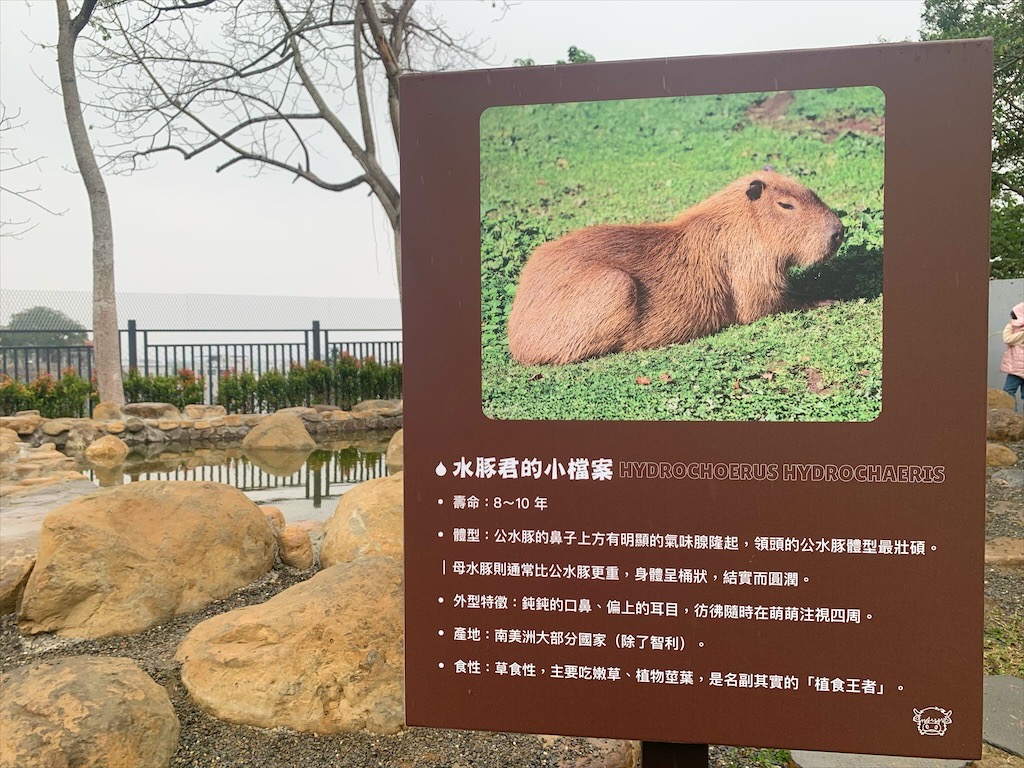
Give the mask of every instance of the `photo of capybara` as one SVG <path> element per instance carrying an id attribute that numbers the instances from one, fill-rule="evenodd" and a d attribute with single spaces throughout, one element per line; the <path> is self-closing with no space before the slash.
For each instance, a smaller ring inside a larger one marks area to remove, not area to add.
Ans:
<path id="1" fill-rule="evenodd" d="M 590 226 L 537 247 L 524 265 L 508 321 L 508 337 L 511 354 L 520 363 L 562 365 L 621 351 L 656 348 L 710 335 L 729 325 L 748 324 L 765 316 L 795 308 L 787 293 L 787 274 L 790 267 L 807 268 L 834 257 L 844 237 L 844 228 L 838 216 L 809 188 L 769 168 L 739 179 L 666 223 Z"/>

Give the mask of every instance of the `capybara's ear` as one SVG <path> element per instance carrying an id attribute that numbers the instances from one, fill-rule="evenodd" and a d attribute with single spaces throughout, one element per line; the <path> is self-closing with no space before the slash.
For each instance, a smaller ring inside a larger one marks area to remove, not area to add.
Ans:
<path id="1" fill-rule="evenodd" d="M 756 180 L 751 181 L 746 193 L 747 196 L 751 201 L 759 199 L 765 186 L 764 182 L 754 179 Z"/>

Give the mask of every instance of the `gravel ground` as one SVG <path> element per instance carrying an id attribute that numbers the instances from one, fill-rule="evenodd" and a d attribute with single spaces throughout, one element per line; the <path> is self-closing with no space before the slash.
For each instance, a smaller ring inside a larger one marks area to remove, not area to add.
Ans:
<path id="1" fill-rule="evenodd" d="M 172 765 L 176 768 L 305 768 L 535 768 L 561 766 L 597 768 L 603 764 L 586 759 L 597 755 L 591 743 L 583 739 L 561 739 L 554 747 L 533 736 L 413 728 L 395 736 L 351 735 L 319 736 L 280 729 L 269 730 L 229 724 L 203 714 L 191 703 L 181 683 L 173 654 L 186 633 L 202 620 L 231 609 L 260 603 L 313 574 L 280 568 L 251 585 L 193 615 L 180 617 L 169 623 L 134 636 L 85 641 L 21 638 L 13 614 L 0 618 L 0 671 L 33 661 L 78 654 L 127 657 L 136 660 L 145 671 L 168 690 L 181 723 L 180 745 Z M 986 539 L 1007 536 L 1024 539 L 1024 489 L 992 480 L 993 470 L 987 470 Z M 1015 616 L 1024 616 L 1024 568 L 985 568 L 985 592 L 988 602 Z M 710 764 L 712 768 L 763 768 L 784 764 L 779 752 L 712 746 Z M 1022 459 L 1014 469 L 1024 471 L 1024 442 L 1010 445 Z"/>

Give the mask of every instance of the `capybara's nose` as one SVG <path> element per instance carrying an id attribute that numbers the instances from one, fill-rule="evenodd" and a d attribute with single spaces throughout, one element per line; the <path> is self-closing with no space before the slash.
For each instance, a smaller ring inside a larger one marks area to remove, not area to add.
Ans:
<path id="1" fill-rule="evenodd" d="M 844 237 L 844 228 L 841 222 L 832 230 L 831 241 L 833 247 L 838 248 L 842 242 Z"/>

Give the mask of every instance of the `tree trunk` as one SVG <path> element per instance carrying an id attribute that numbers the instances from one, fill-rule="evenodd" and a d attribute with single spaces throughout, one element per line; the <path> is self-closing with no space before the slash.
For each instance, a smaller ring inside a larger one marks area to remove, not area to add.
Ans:
<path id="1" fill-rule="evenodd" d="M 96 3 L 87 0 L 76 19 L 71 20 L 67 0 L 56 0 L 59 32 L 57 45 L 58 63 L 65 116 L 79 171 L 86 189 L 90 206 L 93 238 L 93 324 L 95 367 L 100 401 L 124 404 L 114 272 L 112 219 L 106 187 L 91 145 L 82 111 L 74 63 L 74 50 L 78 35 L 86 24 Z"/>
<path id="2" fill-rule="evenodd" d="M 395 264 L 397 279 L 397 284 L 399 299 L 399 306 L 401 306 L 403 294 L 402 275 L 401 235 L 400 228 L 395 228 L 394 233 L 395 243 L 394 247 L 395 259 Z"/>

